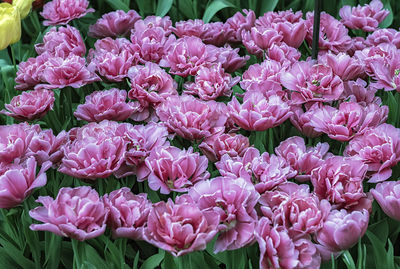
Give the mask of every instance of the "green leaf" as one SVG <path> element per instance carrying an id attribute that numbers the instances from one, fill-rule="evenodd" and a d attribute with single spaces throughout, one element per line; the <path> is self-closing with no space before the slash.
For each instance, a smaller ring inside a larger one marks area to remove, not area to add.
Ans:
<path id="1" fill-rule="evenodd" d="M 221 10 L 229 7 L 234 8 L 235 6 L 231 3 L 229 1 L 223 0 L 215 0 L 209 4 L 204 13 L 203 18 L 204 23 L 209 23 L 216 13 Z"/>
<path id="2" fill-rule="evenodd" d="M 162 17 L 166 15 L 168 13 L 172 6 L 173 2 L 173 0 L 158 0 L 157 6 L 156 15 Z"/>
<path id="3" fill-rule="evenodd" d="M 386 255 L 387 257 L 387 254 L 384 245 L 380 239 L 371 232 L 367 230 L 366 234 L 371 243 L 373 251 L 374 258 L 373 259 L 375 263 L 376 268 L 380 268 L 391 269 L 388 267 Z M 384 240 L 386 241 L 386 237 Z"/>
<path id="4" fill-rule="evenodd" d="M 140 269 L 153 269 L 159 266 L 161 262 L 164 258 L 165 254 L 165 251 L 160 251 L 160 253 L 154 255 L 145 260 Z"/>
<path id="5" fill-rule="evenodd" d="M 269 11 L 273 11 L 277 5 L 278 4 L 278 0 L 263 0 L 265 1 L 261 1 L 260 15 L 262 16 L 265 13 Z"/>
<path id="6" fill-rule="evenodd" d="M 113 9 L 118 10 L 122 10 L 126 12 L 130 10 L 129 6 L 128 6 L 123 2 L 120 0 L 106 0 L 106 1 Z"/>
<path id="7" fill-rule="evenodd" d="M 139 256 L 140 252 L 138 250 L 137 252 L 134 259 L 133 266 L 133 267 L 131 268 L 136 269 L 138 268 Z"/>
<path id="8" fill-rule="evenodd" d="M 386 218 L 376 223 L 369 225 L 368 230 L 375 235 L 378 239 L 379 241 L 380 239 L 382 244 L 386 244 L 389 233 L 389 227 L 387 221 L 387 219 Z"/>
<path id="9" fill-rule="evenodd" d="M 18 249 L 12 244 L 2 239 L 0 239 L 0 243 L 2 246 L 2 248 L 7 255 L 16 263 L 20 266 L 25 269 L 28 269 L 35 268 L 35 264 L 30 260 L 25 257 L 24 256 L 22 251 Z"/>
<path id="10" fill-rule="evenodd" d="M 348 269 L 356 269 L 356 266 L 352 257 L 348 250 L 347 250 L 342 254 L 342 258 Z"/>
<path id="11" fill-rule="evenodd" d="M 390 11 L 389 15 L 385 18 L 385 20 L 380 23 L 379 26 L 381 28 L 387 28 L 393 23 L 393 19 L 394 17 L 392 8 L 390 2 L 390 0 L 382 0 L 382 2 L 384 5 L 384 9 L 386 9 Z"/>
<path id="12" fill-rule="evenodd" d="M 174 258 L 171 253 L 166 252 L 164 258 L 162 265 L 162 269 L 173 269 L 177 268 L 177 264 L 175 262 Z"/>

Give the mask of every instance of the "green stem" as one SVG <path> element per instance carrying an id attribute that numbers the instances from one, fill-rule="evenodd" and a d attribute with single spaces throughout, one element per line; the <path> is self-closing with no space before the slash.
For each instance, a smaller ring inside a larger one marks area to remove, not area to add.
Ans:
<path id="1" fill-rule="evenodd" d="M 275 153 L 274 152 L 274 139 L 273 135 L 274 137 L 273 129 L 271 128 L 269 129 L 268 130 L 268 152 L 271 154 Z"/>
<path id="2" fill-rule="evenodd" d="M 16 72 L 18 71 L 15 58 L 14 46 L 12 45 L 10 45 L 11 52 L 13 65 L 14 67 L 15 72 Z"/>
<path id="3" fill-rule="evenodd" d="M 78 240 L 72 239 L 71 238 L 71 242 L 74 255 L 74 268 L 75 268 L 79 269 L 82 263 L 81 263 L 79 247 L 80 242 Z"/>

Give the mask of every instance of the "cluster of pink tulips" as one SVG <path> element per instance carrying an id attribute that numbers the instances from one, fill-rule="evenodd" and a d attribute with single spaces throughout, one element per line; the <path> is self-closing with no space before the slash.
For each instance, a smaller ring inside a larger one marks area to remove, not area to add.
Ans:
<path id="1" fill-rule="evenodd" d="M 10 208 L 19 205 L 33 190 L 46 185 L 46 171 L 52 167 L 61 173 L 90 182 L 130 176 L 162 194 L 174 194 L 175 199 L 151 203 L 146 193 L 134 194 L 127 186 L 102 196 L 92 187 L 61 188 L 56 198 L 40 196 L 37 201 L 43 205 L 30 211 L 30 217 L 42 223 L 30 225 L 33 231 L 46 231 L 83 241 L 103 234 L 107 226 L 115 237 L 144 240 L 177 256 L 204 249 L 216 236 L 214 251 L 221 252 L 258 244 L 260 251 L 260 268 L 319 268 L 320 264 L 356 244 L 366 231 L 374 198 L 389 217 L 400 220 L 400 181 L 390 181 L 392 169 L 400 160 L 400 129 L 386 123 L 389 110 L 375 94 L 379 91 L 400 91 L 400 33 L 392 29 L 377 29 L 388 13 L 379 0 L 373 0 L 369 5 L 341 8 L 341 21 L 323 12 L 321 18 L 318 61 L 303 57 L 298 47 L 311 45 L 314 14 L 288 11 L 269 12 L 258 18 L 251 9 L 238 12 L 225 22 L 205 23 L 201 20 L 181 21 L 173 24 L 169 17 L 141 17 L 134 11 L 117 11 L 106 14 L 89 28 L 88 35 L 97 39 L 93 48 L 87 49 L 79 30 L 66 24 L 93 11 L 86 0 L 53 0 L 45 5 L 42 14 L 45 25 L 66 25 L 51 28 L 35 48 L 37 56 L 19 64 L 16 89 L 25 92 L 14 97 L 1 113 L 23 122 L 0 127 L 0 208 Z M 71 91 L 100 81 L 111 84 L 110 88 L 90 93 L 73 113 L 77 120 L 89 123 L 57 134 L 27 122 L 44 117 L 49 110 L 56 109 L 54 90 Z M 344 144 L 343 157 L 331 154 L 328 143 L 309 144 L 300 136 L 289 137 L 271 152 L 263 152 L 251 145 L 248 134 L 258 134 L 289 121 L 305 137 L 327 136 Z M 365 37 L 350 37 L 348 28 L 373 33 Z M 173 139 L 191 143 L 190 147 L 177 147 Z M 249 65 L 250 54 L 257 63 Z M 372 191 L 363 191 L 367 182 Z"/>

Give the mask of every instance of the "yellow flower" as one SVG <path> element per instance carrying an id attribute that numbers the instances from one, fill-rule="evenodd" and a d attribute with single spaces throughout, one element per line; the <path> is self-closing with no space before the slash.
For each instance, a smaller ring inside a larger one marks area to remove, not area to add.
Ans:
<path id="1" fill-rule="evenodd" d="M 32 5 L 32 2 L 33 4 L 34 0 L 13 0 L 12 3 L 12 5 L 17 7 L 19 9 L 20 13 L 21 19 L 24 19 L 29 13 L 31 9 Z"/>
<path id="2" fill-rule="evenodd" d="M 18 42 L 21 37 L 21 28 L 20 13 L 18 8 L 8 3 L 0 3 L 0 50 L 4 49 L 10 44 Z"/>

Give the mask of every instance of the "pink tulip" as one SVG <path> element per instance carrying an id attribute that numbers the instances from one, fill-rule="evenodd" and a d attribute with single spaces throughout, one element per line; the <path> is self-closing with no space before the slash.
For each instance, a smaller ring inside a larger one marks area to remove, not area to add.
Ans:
<path id="1" fill-rule="evenodd" d="M 36 128 L 35 126 L 31 126 L 25 123 L 19 123 L 21 124 L 5 125 L 0 125 L 0 162 L 9 163 L 13 162 L 17 159 L 21 159 L 24 155 L 30 143 L 35 132 L 34 128 Z"/>
<path id="2" fill-rule="evenodd" d="M 79 30 L 68 25 L 66 27 L 52 28 L 47 32 L 43 38 L 43 43 L 39 43 L 35 45 L 36 52 L 40 55 L 44 53 L 57 57 L 66 58 L 70 55 L 76 55 L 81 57 L 85 55 L 86 51 L 85 44 L 80 34 Z"/>
<path id="3" fill-rule="evenodd" d="M 85 99 L 85 103 L 78 106 L 74 114 L 75 117 L 80 120 L 84 120 L 90 122 L 99 122 L 103 120 L 108 120 L 123 121 L 127 119 L 136 111 L 136 106 L 132 103 L 126 103 L 127 93 L 125 90 L 121 90 L 114 88 L 104 91 L 96 91 L 89 95 Z"/>
<path id="4" fill-rule="evenodd" d="M 398 51 L 396 46 L 390 43 L 382 43 L 375 46 L 368 47 L 360 51 L 355 52 L 354 56 L 360 59 L 364 64 L 364 69 L 367 74 L 372 77 L 377 81 L 379 77 L 384 78 L 391 71 L 390 66 L 392 61 L 397 62 L 394 58 L 398 57 Z M 389 87 L 391 86 L 389 80 Z"/>
<path id="5" fill-rule="evenodd" d="M 44 90 L 36 90 L 28 92 L 24 92 L 20 95 L 14 96 L 9 104 L 5 104 L 6 110 L 0 111 L 3 114 L 14 118 L 21 121 L 27 120 L 28 121 L 41 118 L 45 116 L 49 110 L 53 110 L 54 100 L 55 100 L 53 91 L 42 89 Z"/>
<path id="6" fill-rule="evenodd" d="M 285 70 L 287 69 L 293 64 L 299 61 L 301 55 L 300 51 L 295 48 L 289 46 L 285 43 L 280 43 L 282 44 L 274 44 L 269 48 L 266 51 L 265 55 L 267 59 L 276 61 L 280 63 Z"/>
<path id="7" fill-rule="evenodd" d="M 364 69 L 362 64 L 360 60 L 354 57 L 350 57 L 347 53 L 342 52 L 336 55 L 332 53 L 327 53 L 318 59 L 325 64 L 331 67 L 334 73 L 340 77 L 343 81 L 354 80 L 360 77 L 364 76 Z"/>
<path id="8" fill-rule="evenodd" d="M 244 90 L 249 91 L 256 91 L 261 92 L 268 96 L 281 91 L 282 87 L 280 81 L 280 76 L 282 72 L 282 66 L 279 62 L 272 60 L 265 60 L 260 64 L 256 64 L 252 65 L 244 72 L 241 80 L 240 85 Z"/>
<path id="9" fill-rule="evenodd" d="M 15 87 L 16 90 L 32 90 L 38 84 L 42 83 L 42 75 L 43 71 L 46 67 L 45 64 L 50 56 L 47 53 L 40 55 L 35 58 L 30 58 L 25 62 L 20 62 L 16 76 L 15 80 L 17 84 Z"/>
<path id="10" fill-rule="evenodd" d="M 167 34 L 169 33 L 161 27 L 151 26 L 153 27 L 148 27 L 144 21 L 140 20 L 135 23 L 134 29 L 132 32 L 131 39 L 133 46 L 139 53 L 140 62 L 143 63 L 149 62 L 153 62 L 158 64 L 163 57 L 170 51 L 175 41 L 175 36 Z"/>
<path id="11" fill-rule="evenodd" d="M 256 19 L 256 16 L 253 10 L 245 10 L 245 9 L 241 11 L 243 12 L 237 12 L 231 17 L 226 20 L 225 25 L 226 30 L 229 34 L 228 35 L 228 41 L 236 43 L 242 41 L 242 32 L 250 31 L 251 27 L 253 27 Z"/>
<path id="12" fill-rule="evenodd" d="M 368 166 L 359 159 L 339 156 L 335 156 L 329 158 L 322 163 L 321 166 L 313 170 L 311 174 L 311 181 L 314 187 L 314 191 L 320 199 L 326 199 L 332 204 L 334 208 L 345 208 L 347 209 L 357 204 L 360 199 L 366 196 L 363 190 L 363 179 L 365 178 Z"/>
<path id="13" fill-rule="evenodd" d="M 31 224 L 30 229 L 34 231 L 49 231 L 57 235 L 68 237 L 81 241 L 97 237 L 105 233 L 107 217 L 109 212 L 105 207 L 102 200 L 96 191 L 88 186 L 82 186 L 74 188 L 61 188 L 55 200 L 48 196 L 40 196 L 36 201 L 44 205 L 31 210 L 28 214 L 34 219 L 43 222 L 43 224 Z"/>
<path id="14" fill-rule="evenodd" d="M 281 97 L 277 95 L 266 96 L 260 92 L 256 91 L 250 91 L 245 93 L 243 100 L 243 104 L 239 103 L 235 96 L 228 106 L 231 116 L 236 124 L 243 129 L 250 131 L 263 131 L 278 126 L 290 117 L 292 113 L 287 102 L 283 101 Z"/>
<path id="15" fill-rule="evenodd" d="M 297 136 L 293 136 L 280 143 L 278 147 L 275 148 L 275 151 L 278 156 L 283 157 L 286 161 L 297 173 L 296 177 L 295 177 L 298 181 L 303 182 L 310 180 L 312 171 L 316 168 L 320 167 L 324 163 L 324 159 L 331 154 L 328 153 L 329 147 L 329 143 L 319 143 L 314 147 L 306 147 L 305 142 L 303 138 Z"/>
<path id="16" fill-rule="evenodd" d="M 242 56 L 239 55 L 239 48 L 234 49 L 228 45 L 223 46 L 225 47 L 215 47 L 217 59 L 216 62 L 221 64 L 225 72 L 232 73 L 244 66 L 246 65 L 246 62 L 251 58 L 248 55 Z M 211 45 L 209 45 L 210 49 Z"/>
<path id="17" fill-rule="evenodd" d="M 168 147 L 158 147 L 153 150 L 145 161 L 147 167 L 150 171 L 148 178 L 148 183 L 150 188 L 155 191 L 159 190 L 163 194 L 168 194 L 172 191 L 179 192 L 186 192 L 189 187 L 193 186 L 196 182 L 208 179 L 210 175 L 207 170 L 208 162 L 207 158 L 194 151 L 191 147 L 186 151 L 175 147 L 170 146 Z"/>
<path id="18" fill-rule="evenodd" d="M 243 156 L 246 150 L 250 145 L 248 137 L 244 136 L 240 134 L 229 133 L 229 134 L 224 133 L 222 134 L 218 133 L 206 139 L 199 145 L 199 148 L 202 152 L 211 162 L 215 162 L 221 159 L 224 154 L 228 154 L 231 157 Z"/>
<path id="19" fill-rule="evenodd" d="M 62 146 L 67 142 L 67 134 L 64 130 L 60 132 L 56 137 L 51 129 L 44 130 L 38 130 L 40 131 L 35 133 L 30 142 L 25 156 L 34 156 L 39 165 L 41 165 L 47 161 L 52 161 L 53 165 L 57 165 L 63 156 Z"/>
<path id="20" fill-rule="evenodd" d="M 31 157 L 26 159 L 23 163 L 15 164 L 8 164 L 0 163 L 0 208 L 12 208 L 22 203 L 27 196 L 36 188 L 42 187 L 47 183 L 46 171 L 50 168 L 51 164 L 50 162 L 43 163 L 41 169 L 36 176 L 36 170 L 37 164 L 34 158 Z"/>
<path id="21" fill-rule="evenodd" d="M 314 65 L 312 61 L 308 61 L 304 62 L 300 62 L 293 64 L 292 68 L 287 72 L 283 72 L 281 75 L 281 84 L 290 91 L 291 101 L 295 104 L 302 104 L 311 101 L 316 101 L 327 102 L 337 100 L 343 92 L 344 88 L 343 83 L 339 76 L 335 75 L 330 67 L 319 64 Z"/>
<path id="22" fill-rule="evenodd" d="M 324 51 L 329 50 L 336 54 L 340 52 L 347 52 L 352 46 L 352 40 L 348 34 L 348 30 L 341 22 L 337 20 L 332 16 L 322 11 L 320 15 L 321 19 L 319 39 L 319 50 Z M 307 42 L 311 45 L 312 41 L 313 27 L 314 15 L 311 11 L 306 14 L 306 24 L 309 31 L 306 36 Z"/>
<path id="23" fill-rule="evenodd" d="M 184 93 L 187 94 L 196 95 L 200 97 L 200 99 L 207 101 L 210 100 L 214 100 L 221 96 L 225 96 L 230 97 L 232 93 L 232 87 L 238 83 L 240 79 L 239 77 L 232 78 L 230 74 L 225 73 L 223 69 L 220 64 L 209 68 L 205 67 L 201 67 L 197 73 L 195 77 L 195 82 L 184 83 L 185 88 Z"/>
<path id="24" fill-rule="evenodd" d="M 367 175 L 371 178 L 368 182 L 374 183 L 383 181 L 389 178 L 392 173 L 391 167 L 395 166 L 400 160 L 400 130 L 391 125 L 383 123 L 377 127 L 366 130 L 364 134 L 356 137 L 350 141 L 344 152 L 344 156 L 354 156 L 362 160 L 364 163 L 368 165 L 368 171 Z"/>
<path id="25" fill-rule="evenodd" d="M 218 214 L 220 223 L 218 228 L 221 232 L 215 244 L 214 252 L 221 252 L 227 250 L 232 250 L 244 247 L 254 241 L 254 235 L 253 231 L 257 221 L 257 216 L 255 206 L 259 198 L 259 195 L 251 184 L 240 178 L 236 179 L 232 179 L 227 177 L 218 177 L 211 180 L 198 182 L 194 187 L 189 190 L 189 194 L 203 212 Z"/>
<path id="26" fill-rule="evenodd" d="M 324 261 L 327 261 L 331 259 L 331 253 L 337 256 L 337 252 L 351 248 L 365 233 L 367 229 L 369 220 L 369 214 L 367 210 L 349 212 L 344 209 L 336 210 L 331 211 L 324 223 L 322 229 L 317 232 L 316 240 L 321 244 L 317 246 Z"/>
<path id="27" fill-rule="evenodd" d="M 260 198 L 260 202 L 263 206 L 261 209 L 264 215 L 270 218 L 274 225 L 281 225 L 289 231 L 297 235 L 313 234 L 322 228 L 325 220 L 330 211 L 331 207 L 327 200 L 320 200 L 314 193 L 310 193 L 308 184 L 298 185 L 292 182 L 288 182 L 280 185 L 273 191 L 264 193 Z"/>
<path id="28" fill-rule="evenodd" d="M 169 16 L 159 17 L 161 16 L 148 16 L 142 20 L 139 20 L 144 23 L 142 24 L 141 22 L 140 25 L 144 25 L 146 28 L 151 29 L 149 28 L 161 27 L 165 32 L 166 36 L 169 36 L 172 32 L 171 27 L 172 29 L 172 22 Z"/>
<path id="29" fill-rule="evenodd" d="M 388 59 L 389 60 L 383 59 L 373 59 L 375 60 L 368 63 L 370 68 L 373 73 L 373 78 L 377 81 L 373 83 L 372 82 L 371 87 L 378 89 L 383 89 L 386 91 L 396 90 L 396 91 L 400 92 L 400 60 L 399 58 L 400 54 L 398 51 L 393 57 Z"/>
<path id="30" fill-rule="evenodd" d="M 355 81 L 346 81 L 344 84 L 344 89 L 342 98 L 353 102 L 356 102 L 363 106 L 366 106 L 371 103 L 378 103 L 378 98 L 374 96 L 377 90 L 368 86 L 367 87 L 367 82 L 359 78 Z"/>
<path id="31" fill-rule="evenodd" d="M 375 189 L 372 189 L 371 192 L 374 198 L 385 213 L 390 217 L 400 222 L 400 181 L 386 181 L 376 185 Z"/>
<path id="32" fill-rule="evenodd" d="M 242 41 L 248 52 L 255 55 L 260 58 L 263 56 L 265 50 L 269 48 L 274 44 L 278 43 L 282 41 L 283 37 L 279 32 L 271 27 L 265 27 L 258 26 L 252 27 L 250 31 L 242 32 Z"/>
<path id="33" fill-rule="evenodd" d="M 64 156 L 61 164 L 58 170 L 60 172 L 74 177 L 88 179 L 105 178 L 117 171 L 125 160 L 126 143 L 122 137 L 115 135 L 116 129 L 118 125 L 116 122 L 109 122 L 105 120 L 99 123 L 90 123 L 80 128 L 70 130 L 70 139 L 63 148 Z"/>
<path id="34" fill-rule="evenodd" d="M 139 65 L 131 67 L 128 72 L 128 76 L 131 82 L 131 89 L 128 93 L 128 98 L 138 100 L 142 105 L 146 107 L 150 105 L 155 107 L 162 102 L 168 97 L 173 95 L 177 95 L 177 83 L 173 79 L 164 69 L 160 68 L 157 64 L 151 62 L 147 62 L 144 66 Z"/>
<path id="35" fill-rule="evenodd" d="M 301 45 L 304 40 L 307 33 L 307 28 L 305 22 L 302 18 L 302 12 L 300 11 L 294 13 L 290 10 L 285 11 L 275 12 L 270 11 L 266 13 L 255 21 L 255 25 L 265 27 L 271 27 L 278 31 L 283 37 L 282 41 L 292 47 L 297 48 Z"/>
<path id="36" fill-rule="evenodd" d="M 152 206 L 151 202 L 147 198 L 147 194 L 143 193 L 136 195 L 131 192 L 129 188 L 125 187 L 114 191 L 104 196 L 104 206 L 109 210 L 108 223 L 111 227 L 114 237 L 126 237 L 135 240 L 144 240 L 143 232 L 147 223 L 147 218 L 150 212 Z"/>
<path id="37" fill-rule="evenodd" d="M 129 68 L 137 64 L 139 60 L 139 56 L 137 50 L 133 46 L 127 39 L 123 38 L 119 38 L 115 40 L 108 38 L 103 39 L 96 41 L 95 45 L 95 50 L 91 49 L 89 52 L 90 64 L 89 62 L 88 68 L 91 72 L 95 72 L 106 79 L 115 82 L 119 82 L 123 80 L 128 76 L 128 72 Z"/>
<path id="38" fill-rule="evenodd" d="M 199 19 L 192 20 L 190 19 L 188 20 L 180 21 L 175 23 L 175 27 L 172 27 L 172 30 L 175 35 L 180 38 L 184 36 L 193 36 L 201 38 L 201 34 L 203 33 L 204 25 L 204 24 L 203 20 Z"/>
<path id="39" fill-rule="evenodd" d="M 394 45 L 398 48 L 400 48 L 400 32 L 394 29 L 386 28 L 382 29 L 378 29 L 366 37 L 365 44 L 370 47 L 373 47 L 383 43 L 393 44 Z"/>
<path id="40" fill-rule="evenodd" d="M 314 111 L 318 109 L 319 107 L 319 103 L 314 103 L 310 108 L 309 106 L 308 110 L 304 111 L 301 105 L 293 106 L 292 105 L 291 109 L 293 113 L 290 119 L 291 122 L 295 127 L 297 129 L 303 134 L 306 136 L 311 138 L 320 136 L 323 133 L 318 131 L 312 126 L 310 121 L 314 114 Z"/>
<path id="41" fill-rule="evenodd" d="M 211 241 L 217 232 L 217 226 L 220 218 L 215 214 L 204 214 L 193 201 L 189 195 L 183 195 L 176 198 L 175 204 L 170 198 L 167 202 L 162 201 L 154 204 L 147 221 L 147 228 L 145 231 L 145 239 L 150 243 L 169 252 L 176 257 L 198 250 L 204 250 L 207 243 Z"/>
<path id="42" fill-rule="evenodd" d="M 193 36 L 189 37 L 185 37 L 178 39 L 171 47 L 164 57 L 160 62 L 160 66 L 165 67 L 170 67 L 170 73 L 184 77 L 186 77 L 189 75 L 195 75 L 202 65 L 206 65 L 207 66 L 215 62 L 216 62 L 217 58 L 214 51 L 212 50 L 210 46 L 204 44 L 201 39 Z"/>
<path id="43" fill-rule="evenodd" d="M 174 132 L 185 139 L 192 140 L 198 140 L 206 138 L 216 133 L 223 131 L 226 120 L 227 120 L 226 109 L 224 104 L 213 101 L 202 101 L 191 96 L 184 95 L 182 96 L 173 96 L 169 97 L 162 103 L 157 108 L 156 112 L 161 121 L 164 121 L 170 132 Z"/>
<path id="44" fill-rule="evenodd" d="M 366 32 L 372 32 L 376 30 L 381 22 L 389 15 L 390 11 L 383 8 L 383 3 L 379 0 L 374 0 L 369 3 L 362 6 L 352 7 L 347 5 L 342 7 L 339 12 L 341 18 L 344 25 L 351 29 L 360 29 Z"/>
<path id="45" fill-rule="evenodd" d="M 52 57 L 48 59 L 45 65 L 42 75 L 42 81 L 49 84 L 39 84 L 35 86 L 35 89 L 49 89 L 64 88 L 69 86 L 75 88 L 79 88 L 87 84 L 95 82 L 101 80 L 98 76 L 89 71 L 86 66 L 85 59 L 81 57 L 75 55 L 71 55 L 64 59 L 60 57 Z"/>
<path id="46" fill-rule="evenodd" d="M 43 10 L 40 14 L 46 19 L 43 23 L 45 26 L 54 25 L 66 25 L 71 21 L 75 19 L 80 18 L 84 16 L 88 13 L 94 12 L 95 10 L 91 8 L 88 9 L 89 1 L 85 0 L 52 0 L 44 5 Z"/>
<path id="47" fill-rule="evenodd" d="M 134 27 L 135 22 L 142 18 L 140 16 L 135 10 L 129 10 L 127 13 L 122 10 L 115 10 L 117 11 L 110 12 L 103 15 L 95 24 L 90 26 L 89 29 L 88 35 L 94 38 L 100 38 L 111 37 L 115 38 L 121 36 L 125 36 L 129 34 Z"/>
<path id="48" fill-rule="evenodd" d="M 136 179 L 140 182 L 144 180 L 150 174 L 151 170 L 146 166 L 145 161 L 150 154 L 151 151 L 156 148 L 169 146 L 169 142 L 167 141 L 168 131 L 165 124 L 150 122 L 145 125 L 132 125 L 128 123 L 120 125 L 115 133 L 123 138 L 127 143 L 127 150 L 125 156 L 125 162 L 118 171 L 114 173 L 117 177 L 124 177 L 129 175 L 136 174 Z"/>

